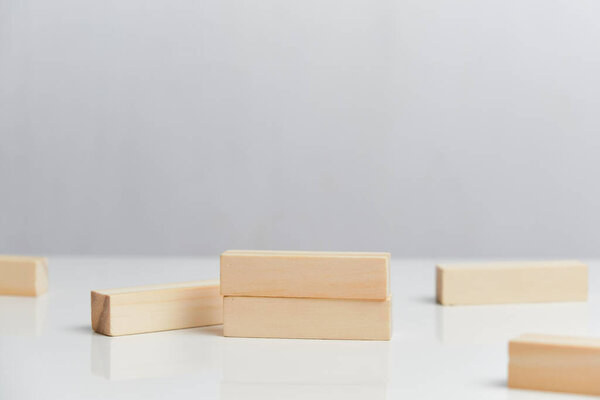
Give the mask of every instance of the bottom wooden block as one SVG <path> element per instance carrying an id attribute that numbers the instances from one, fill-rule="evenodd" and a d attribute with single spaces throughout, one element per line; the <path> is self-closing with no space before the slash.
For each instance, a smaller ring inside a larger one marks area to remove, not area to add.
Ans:
<path id="1" fill-rule="evenodd" d="M 92 291 L 91 295 L 92 327 L 96 332 L 110 336 L 115 336 L 214 325 L 222 323 L 222 299 L 218 280 L 213 280 L 127 288 Z"/>
<path id="2" fill-rule="evenodd" d="M 224 301 L 224 336 L 237 337 L 327 339 L 380 340 L 389 340 L 391 336 L 391 297 L 384 301 L 364 300 L 317 299 L 298 298 L 232 297 L 225 296 Z"/>
<path id="3" fill-rule="evenodd" d="M 510 341 L 509 346 L 509 371 L 508 386 L 513 388 L 595 395 L 600 395 L 600 339 L 567 337 L 550 335 L 526 334 Z"/>

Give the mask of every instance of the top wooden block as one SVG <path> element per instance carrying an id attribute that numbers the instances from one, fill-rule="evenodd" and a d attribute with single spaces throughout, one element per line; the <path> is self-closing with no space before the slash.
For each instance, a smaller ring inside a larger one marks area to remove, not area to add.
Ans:
<path id="1" fill-rule="evenodd" d="M 587 300 L 588 284 L 588 269 L 585 263 L 574 260 L 558 260 L 560 261 L 474 263 L 458 264 L 443 264 L 437 266 L 437 301 L 444 305 L 463 305 L 540 302 L 583 301 Z"/>
<path id="2" fill-rule="evenodd" d="M 390 253 L 349 252 L 310 252 L 288 251 L 250 251 L 232 250 L 224 252 L 221 256 L 221 293 L 226 296 L 290 297 L 309 298 L 363 299 L 384 300 L 389 296 L 389 275 Z"/>
<path id="3" fill-rule="evenodd" d="M 0 295 L 38 296 L 46 292 L 48 284 L 47 271 L 47 259 L 42 257 L 14 256 L 0 256 Z"/>

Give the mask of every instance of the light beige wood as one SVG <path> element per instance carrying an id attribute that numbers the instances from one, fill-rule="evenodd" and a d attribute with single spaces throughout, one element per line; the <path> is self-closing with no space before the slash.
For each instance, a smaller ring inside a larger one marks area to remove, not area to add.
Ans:
<path id="1" fill-rule="evenodd" d="M 171 284 L 146 286 L 118 289 L 91 291 L 91 311 L 92 327 L 94 331 L 110 336 L 115 336 L 196 327 L 221 324 L 223 302 L 220 293 L 218 279 L 209 281 L 199 281 Z"/>
<path id="2" fill-rule="evenodd" d="M 322 299 L 250 297 L 224 297 L 224 336 L 239 337 L 329 339 L 380 340 L 389 340 L 391 336 L 391 300 L 389 296 L 385 301 L 365 300 Z"/>
<path id="3" fill-rule="evenodd" d="M 390 253 L 322 252 L 276 251 L 247 251 L 233 250 L 224 252 L 221 256 L 221 293 L 226 296 L 288 297 L 307 298 L 370 299 L 385 300 L 389 295 L 389 273 Z"/>
<path id="4" fill-rule="evenodd" d="M 16 256 L 0 256 L 0 295 L 37 296 L 46 292 L 48 285 L 47 259 L 40 257 Z"/>
<path id="5" fill-rule="evenodd" d="M 509 342 L 509 361 L 508 386 L 512 388 L 594 395 L 600 395 L 600 339 L 594 338 L 582 338 L 533 334 L 525 334 Z"/>
<path id="6" fill-rule="evenodd" d="M 512 303 L 586 301 L 588 293 L 588 269 L 586 265 L 578 261 L 565 261 L 513 262 L 450 264 L 442 264 L 437 266 L 437 301 L 444 305 L 466 305 Z"/>

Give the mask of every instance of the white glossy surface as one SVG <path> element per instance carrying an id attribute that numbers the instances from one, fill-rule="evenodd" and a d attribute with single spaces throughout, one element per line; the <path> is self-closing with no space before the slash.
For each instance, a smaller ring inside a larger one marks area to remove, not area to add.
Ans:
<path id="1" fill-rule="evenodd" d="M 591 263 L 589 303 L 451 307 L 441 307 L 434 303 L 434 260 L 404 261 L 395 260 L 392 264 L 392 289 L 394 297 L 394 336 L 391 342 L 279 340 L 223 338 L 220 326 L 113 338 L 94 334 L 90 329 L 89 290 L 94 289 L 213 278 L 218 276 L 218 257 L 200 259 L 98 259 L 50 258 L 50 293 L 40 298 L 0 297 L 0 399 L 215 399 L 226 400 L 249 399 L 273 400 L 288 399 L 369 400 L 392 399 L 501 399 L 518 400 L 587 398 L 581 396 L 512 390 L 505 388 L 508 339 L 524 332 L 600 335 L 600 263 Z"/>

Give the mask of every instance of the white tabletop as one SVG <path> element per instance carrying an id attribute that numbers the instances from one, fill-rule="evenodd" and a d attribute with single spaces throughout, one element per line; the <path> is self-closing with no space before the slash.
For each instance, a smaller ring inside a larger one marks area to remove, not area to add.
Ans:
<path id="1" fill-rule="evenodd" d="M 506 389 L 507 341 L 520 333 L 531 332 L 600 336 L 600 262 L 590 262 L 590 302 L 494 306 L 442 307 L 434 302 L 434 260 L 394 260 L 392 266 L 394 334 L 391 342 L 331 341 L 223 338 L 221 326 L 111 338 L 93 333 L 90 327 L 90 290 L 214 278 L 218 277 L 218 258 L 145 259 L 141 258 L 67 258 L 50 257 L 50 293 L 38 298 L 0 297 L 0 399 L 206 399 L 234 400 L 241 399 L 280 400 L 293 399 L 364 400 L 397 399 L 502 399 L 519 400 L 588 398 L 580 396 Z"/>

